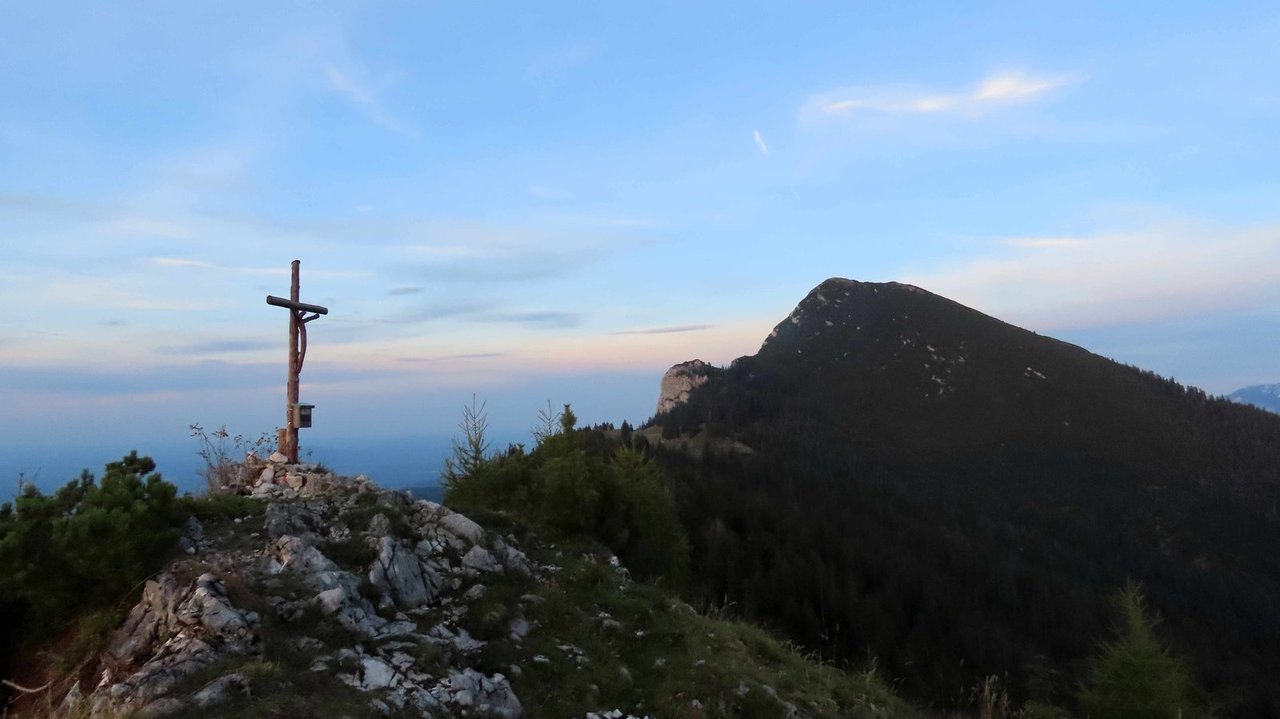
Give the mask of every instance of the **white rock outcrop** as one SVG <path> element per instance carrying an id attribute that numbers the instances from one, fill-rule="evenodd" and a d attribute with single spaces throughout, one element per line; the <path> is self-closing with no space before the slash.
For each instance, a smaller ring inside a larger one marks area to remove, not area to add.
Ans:
<path id="1" fill-rule="evenodd" d="M 187 705 L 181 699 L 167 695 L 183 680 L 207 668 L 222 657 L 261 653 L 260 619 L 256 613 L 239 609 L 232 605 L 222 581 L 211 573 L 206 573 L 189 583 L 182 582 L 170 571 L 145 584 L 142 599 L 132 609 L 121 628 L 112 635 L 103 657 L 103 671 L 91 701 L 95 714 L 109 711 L 157 716 L 182 710 Z"/>
<path id="2" fill-rule="evenodd" d="M 426 605 L 441 587 L 442 582 L 434 567 L 421 561 L 412 549 L 392 537 L 384 536 L 378 539 L 378 554 L 368 573 L 369 581 L 377 587 L 400 609 L 413 609 Z"/>
<path id="3" fill-rule="evenodd" d="M 261 503 L 261 532 L 244 525 L 254 516 L 234 517 L 233 547 L 221 544 L 229 536 L 208 530 L 192 519 L 183 536 L 190 551 L 145 585 L 142 597 L 100 655 L 94 688 L 85 692 L 79 682 L 62 692 L 67 709 L 85 706 L 93 716 L 123 714 L 151 717 L 197 712 L 242 701 L 251 694 L 251 676 L 231 670 L 263 654 L 265 646 L 304 654 L 310 671 L 328 673 L 345 686 L 366 696 L 374 714 L 401 712 L 440 717 L 496 716 L 517 719 L 522 706 L 504 675 L 482 673 L 473 666 L 488 642 L 472 636 L 459 622 L 470 603 L 484 600 L 488 578 L 508 573 L 524 577 L 536 575 L 540 568 L 508 541 L 444 506 L 375 487 L 364 478 L 339 477 L 304 465 L 277 464 L 246 474 L 253 482 L 226 488 L 231 492 L 255 495 Z M 235 603 L 233 596 L 273 614 L 266 636 L 257 613 Z M 330 643 L 300 634 L 312 628 L 325 632 Z M 535 630 L 531 623 L 520 620 L 520 638 Z M 332 644 L 346 633 L 351 646 Z"/>
<path id="4" fill-rule="evenodd" d="M 687 402 L 690 394 L 693 390 L 707 382 L 714 367 L 699 359 L 695 359 L 672 366 L 664 375 L 661 381 L 659 399 L 657 405 L 657 413 L 661 414 Z"/>

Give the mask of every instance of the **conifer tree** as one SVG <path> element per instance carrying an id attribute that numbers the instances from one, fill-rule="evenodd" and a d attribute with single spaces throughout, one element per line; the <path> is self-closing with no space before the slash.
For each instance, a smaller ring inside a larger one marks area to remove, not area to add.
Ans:
<path id="1" fill-rule="evenodd" d="M 1208 715 L 1190 669 L 1161 643 L 1154 631 L 1159 621 L 1148 616 L 1140 586 L 1132 581 L 1117 596 L 1116 603 L 1122 622 L 1116 639 L 1101 644 L 1098 652 L 1089 665 L 1087 677 L 1080 690 L 1079 698 L 1082 714 L 1092 719 L 1189 719 Z"/>

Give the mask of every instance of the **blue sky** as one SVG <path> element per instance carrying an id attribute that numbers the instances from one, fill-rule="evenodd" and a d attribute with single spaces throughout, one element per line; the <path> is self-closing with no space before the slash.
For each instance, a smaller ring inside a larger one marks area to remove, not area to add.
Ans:
<path id="1" fill-rule="evenodd" d="M 809 289 L 828 276 L 908 281 L 1024 326 L 1219 392 L 1280 378 L 1280 51 L 1280 10 L 1272 3 L 965 3 L 212 3 L 7 3 L 0 10 L 0 387 L 0 474 L 83 447 L 182 447 L 191 421 L 253 433 L 272 429 L 281 415 L 285 313 L 262 302 L 265 293 L 286 294 L 289 261 L 302 259 L 303 299 L 332 308 L 312 329 L 302 396 L 318 406 L 306 443 L 447 436 L 472 392 L 487 400 L 496 430 L 517 439 L 546 401 L 574 403 L 584 421 L 643 421 L 651 412 L 664 368 L 695 356 L 720 364 L 751 351 Z"/>

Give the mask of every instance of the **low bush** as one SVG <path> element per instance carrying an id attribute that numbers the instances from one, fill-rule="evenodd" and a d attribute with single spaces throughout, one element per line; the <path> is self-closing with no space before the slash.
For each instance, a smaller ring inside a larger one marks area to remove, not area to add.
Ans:
<path id="1" fill-rule="evenodd" d="M 99 482 L 88 471 L 49 496 L 27 485 L 13 503 L 0 506 L 0 593 L 26 604 L 35 623 L 45 625 L 87 606 L 109 606 L 125 600 L 139 583 L 159 568 L 177 540 L 185 516 L 176 498 L 176 488 L 160 477 L 151 458 L 138 456 L 136 450 L 118 462 L 109 463 Z"/>
<path id="2" fill-rule="evenodd" d="M 676 586 L 684 581 L 688 565 L 688 546 L 673 499 L 660 469 L 640 450 L 615 444 L 584 443 L 575 428 L 576 418 L 567 404 L 561 414 L 544 416 L 544 426 L 534 432 L 539 444 L 531 453 L 521 445 L 512 445 L 504 452 L 488 457 L 482 456 L 484 419 L 473 407 L 467 410 L 460 426 L 465 437 L 455 444 L 455 458 L 445 466 L 445 502 L 466 511 L 503 510 L 562 536 L 588 535 L 608 547 L 640 578 L 663 579 Z"/>
<path id="3" fill-rule="evenodd" d="M 100 481 L 87 471 L 49 496 L 27 484 L 13 502 L 0 505 L 0 670 L 7 674 L 23 648 L 37 645 L 69 631 L 75 634 L 64 660 L 72 662 L 93 649 L 141 588 L 142 582 L 160 568 L 174 547 L 187 513 L 182 510 L 174 486 L 160 477 L 151 458 L 138 456 L 136 450 L 118 462 L 109 463 Z"/>

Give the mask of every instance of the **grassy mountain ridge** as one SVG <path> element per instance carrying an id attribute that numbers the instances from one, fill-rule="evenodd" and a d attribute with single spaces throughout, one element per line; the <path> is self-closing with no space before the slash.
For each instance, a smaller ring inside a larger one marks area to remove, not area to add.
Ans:
<path id="1" fill-rule="evenodd" d="M 694 435 L 736 439 L 756 449 L 752 456 L 662 451 L 663 461 L 675 476 L 695 561 L 696 591 L 711 601 L 728 601 L 832 657 L 878 656 L 910 692 L 946 709 L 961 704 L 960 688 L 989 673 L 1009 675 L 1018 696 L 1071 707 L 1084 664 L 1111 624 L 1108 600 L 1130 580 L 1141 582 L 1175 649 L 1186 655 L 1227 716 L 1280 715 L 1280 629 L 1274 597 L 1280 596 L 1280 563 L 1274 555 L 1280 466 L 1280 417 L 1221 400 L 1063 342 L 1028 332 L 912 286 L 831 279 L 816 287 L 767 339 L 759 352 L 715 373 L 681 406 L 652 420 L 666 437 Z M 795 588 L 785 596 L 767 590 L 780 585 Z"/>
<path id="2" fill-rule="evenodd" d="M 667 589 L 637 580 L 598 539 L 563 527 L 547 535 L 471 491 L 473 520 L 438 504 L 309 465 L 246 464 L 219 493 L 175 500 L 174 487 L 152 472 L 155 463 L 135 453 L 109 466 L 101 486 L 88 476 L 50 498 L 30 487 L 17 504 L 0 507 L 0 610 L 4 619 L 0 677 L 18 681 L 0 688 L 4 716 L 115 717 L 608 717 L 762 717 L 921 717 L 872 668 L 854 674 L 826 664 L 750 623 L 698 612 Z M 538 478 L 559 482 L 584 454 L 567 431 L 547 437 L 541 454 L 496 456 L 469 467 L 473 472 L 548 468 Z M 618 453 L 619 480 L 642 482 L 648 465 L 632 450 Z M 20 620 L 23 606 L 45 608 L 45 629 Z M 64 565 L 84 555 L 94 560 L 73 576 Z M 20 568 L 42 562 L 53 576 L 36 577 Z M 103 529 L 150 541 L 137 548 Z M 113 508 L 132 507 L 132 513 L 102 512 L 105 496 Z M 484 478 L 454 476 L 453 489 Z M 88 548 L 85 534 L 111 540 Z M 62 534 L 77 541 L 45 542 Z"/>

